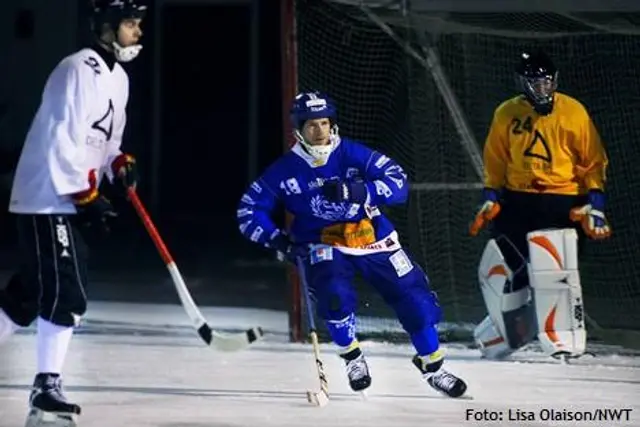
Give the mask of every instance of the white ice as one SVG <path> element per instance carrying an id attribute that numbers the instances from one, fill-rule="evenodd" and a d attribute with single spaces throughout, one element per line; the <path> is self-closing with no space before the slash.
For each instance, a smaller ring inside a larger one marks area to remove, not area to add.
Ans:
<path id="1" fill-rule="evenodd" d="M 317 389 L 318 383 L 310 345 L 286 343 L 287 318 L 284 313 L 262 310 L 208 308 L 202 309 L 212 326 L 222 329 L 234 329 L 260 325 L 268 331 L 265 340 L 240 353 L 218 353 L 206 347 L 189 327 L 187 318 L 180 306 L 142 305 L 92 302 L 85 324 L 74 337 L 65 368 L 65 381 L 68 397 L 82 406 L 84 412 L 79 419 L 79 427 L 239 427 L 243 426 L 280 427 L 473 426 L 559 426 L 588 427 L 640 426 L 640 357 L 616 351 L 564 365 L 546 358 L 536 351 L 523 352 L 510 362 L 492 362 L 481 360 L 477 351 L 454 345 L 447 346 L 447 368 L 467 380 L 472 400 L 453 400 L 438 395 L 424 383 L 410 361 L 412 350 L 408 346 L 374 343 L 363 344 L 374 376 L 366 402 L 349 390 L 340 360 L 331 346 L 322 345 L 322 358 L 327 368 L 331 397 L 329 405 L 323 408 L 311 407 L 306 401 L 306 389 Z M 0 348 L 0 427 L 22 427 L 26 413 L 28 392 L 35 368 L 35 340 L 31 329 L 14 336 Z M 599 409 L 631 409 L 628 420 L 608 421 L 544 421 L 540 419 L 542 409 L 561 411 L 593 411 Z M 468 412 L 494 411 L 503 421 L 475 421 Z M 535 421 L 509 420 L 509 409 L 512 413 L 532 411 Z"/>

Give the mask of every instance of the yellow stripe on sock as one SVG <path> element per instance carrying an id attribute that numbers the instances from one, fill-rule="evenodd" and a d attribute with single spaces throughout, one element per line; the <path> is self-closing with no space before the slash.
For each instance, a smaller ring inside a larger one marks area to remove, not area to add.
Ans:
<path id="1" fill-rule="evenodd" d="M 339 346 L 338 349 L 338 353 L 341 355 L 346 354 L 360 347 L 360 342 L 356 339 L 354 339 L 350 345 L 346 346 Z"/>

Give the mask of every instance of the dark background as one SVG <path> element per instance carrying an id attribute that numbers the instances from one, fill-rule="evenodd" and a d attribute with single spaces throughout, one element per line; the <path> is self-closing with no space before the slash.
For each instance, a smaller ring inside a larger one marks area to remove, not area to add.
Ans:
<path id="1" fill-rule="evenodd" d="M 258 67 L 259 83 L 259 151 L 258 166 L 259 172 L 282 153 L 283 141 L 281 111 L 280 34 L 279 7 L 260 7 L 259 27 L 260 36 L 258 64 L 250 64 L 250 6 L 211 6 L 207 5 L 165 6 L 161 22 L 154 22 L 154 12 L 149 12 L 143 23 L 143 50 L 135 60 L 123 65 L 130 77 L 130 96 L 127 125 L 122 149 L 137 157 L 142 177 L 139 192 L 143 202 L 149 201 L 151 176 L 150 162 L 153 125 L 152 121 L 154 44 L 159 31 L 163 35 L 161 71 L 162 79 L 161 150 L 162 154 L 159 174 L 159 203 L 152 211 L 153 218 L 199 304 L 253 306 L 286 309 L 286 289 L 285 269 L 269 253 L 242 239 L 235 218 L 236 205 L 248 184 L 247 155 L 249 116 L 250 67 Z M 86 233 L 91 247 L 91 299 L 161 302 L 179 302 L 169 277 L 149 238 L 131 207 L 121 200 L 113 200 L 120 213 L 108 237 Z M 0 261 L 3 277 L 11 273 L 15 259 L 15 233 L 11 217 L 2 209 L 0 246 L 2 250 Z M 88 40 L 87 18 L 84 2 L 80 1 L 78 49 Z M 12 171 L 20 152 L 6 148 L 6 143 L 1 157 L 3 172 Z M 5 186 L 0 197 L 0 206 L 8 206 L 9 187 Z M 31 116 L 37 108 L 37 98 L 31 107 Z M 28 129 L 28 120 L 22 131 L 23 139 Z M 35 15 L 36 32 L 41 16 Z M 109 195 L 108 183 L 102 190 Z M 51 69 L 61 57 L 49 65 Z"/>

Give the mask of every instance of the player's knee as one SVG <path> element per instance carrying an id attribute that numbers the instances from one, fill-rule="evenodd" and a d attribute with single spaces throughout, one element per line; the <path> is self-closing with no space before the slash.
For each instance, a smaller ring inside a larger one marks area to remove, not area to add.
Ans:
<path id="1" fill-rule="evenodd" d="M 421 270 L 417 270 L 412 284 L 393 305 L 403 329 L 410 334 L 421 331 L 440 322 L 442 314 L 441 308 L 438 302 L 437 295 L 429 289 L 428 280 Z"/>
<path id="2" fill-rule="evenodd" d="M 62 308 L 55 307 L 53 310 L 49 309 L 45 310 L 41 310 L 40 317 L 56 325 L 66 327 L 74 327 L 78 326 L 82 317 L 86 310 L 76 309 L 71 310 Z M 77 313 L 77 311 L 81 311 L 81 313 Z"/>
<path id="3" fill-rule="evenodd" d="M 356 298 L 354 292 L 345 285 L 335 286 L 328 285 L 324 290 L 316 290 L 317 307 L 318 315 L 325 320 L 341 320 L 355 312 L 356 308 Z"/>
<path id="4" fill-rule="evenodd" d="M 84 293 L 78 289 L 78 291 L 62 291 L 57 294 L 57 298 L 43 298 L 39 312 L 39 316 L 52 323 L 61 326 L 72 327 L 78 325 L 82 316 L 86 313 L 87 303 Z"/>
<path id="5" fill-rule="evenodd" d="M 31 299 L 26 300 L 19 298 L 9 292 L 9 287 L 4 290 L 0 290 L 0 307 L 13 322 L 18 325 L 23 327 L 27 327 L 36 319 L 38 312 L 38 305 L 37 300 Z"/>
<path id="6" fill-rule="evenodd" d="M 20 304 L 8 304 L 4 302 L 0 302 L 0 307 L 13 322 L 18 325 L 22 327 L 28 327 L 34 321 L 37 316 L 38 310 L 37 304 L 32 303 L 19 305 Z"/>

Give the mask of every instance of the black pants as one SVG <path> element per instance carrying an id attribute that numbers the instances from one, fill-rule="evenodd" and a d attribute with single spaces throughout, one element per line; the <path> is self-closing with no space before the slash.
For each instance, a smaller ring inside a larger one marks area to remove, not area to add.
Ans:
<path id="1" fill-rule="evenodd" d="M 570 210 L 574 207 L 581 206 L 587 203 L 586 196 L 580 196 L 545 194 L 505 191 L 501 200 L 501 211 L 492 224 L 492 235 L 496 239 L 508 265 L 515 274 L 513 282 L 513 290 L 517 290 L 529 285 L 527 270 L 523 267 L 523 258 L 527 260 L 529 256 L 526 236 L 528 232 L 551 228 L 575 228 L 578 234 L 578 244 L 580 253 L 586 239 L 583 231 L 579 224 L 571 221 L 569 217 Z"/>
<path id="2" fill-rule="evenodd" d="M 70 222 L 72 216 L 62 215 L 31 215 L 21 214 L 16 216 L 18 244 L 21 264 L 19 272 L 13 276 L 5 289 L 0 292 L 0 306 L 15 323 L 22 326 L 29 326 L 38 316 L 60 326 L 74 326 L 85 312 L 87 300 L 85 290 L 87 279 L 87 267 L 88 249 L 77 227 Z"/>

